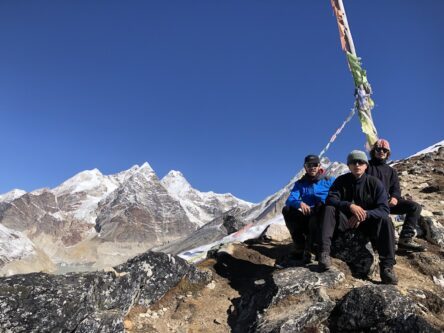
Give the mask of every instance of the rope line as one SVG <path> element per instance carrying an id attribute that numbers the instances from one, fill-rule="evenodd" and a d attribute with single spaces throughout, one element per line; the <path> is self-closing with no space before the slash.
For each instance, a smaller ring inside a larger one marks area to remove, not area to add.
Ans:
<path id="1" fill-rule="evenodd" d="M 333 134 L 328 143 L 321 152 L 320 151 L 319 157 L 322 157 L 326 152 L 329 148 L 331 144 L 335 141 L 337 137 L 342 131 L 345 126 L 352 118 L 356 111 L 356 109 L 354 106 L 351 110 L 350 114 L 348 116 L 344 121 L 341 126 L 337 129 L 335 133 Z"/>

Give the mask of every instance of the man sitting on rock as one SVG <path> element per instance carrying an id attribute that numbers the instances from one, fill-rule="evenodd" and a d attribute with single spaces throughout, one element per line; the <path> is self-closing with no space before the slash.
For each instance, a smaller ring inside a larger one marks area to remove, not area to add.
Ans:
<path id="1" fill-rule="evenodd" d="M 397 284 L 397 278 L 393 268 L 395 264 L 395 250 L 394 229 L 389 217 L 389 209 L 387 201 L 387 195 L 383 185 L 380 180 L 364 173 L 368 166 L 368 160 L 365 153 L 355 149 L 347 156 L 347 164 L 351 172 L 338 177 L 330 189 L 326 202 L 325 213 L 322 221 L 321 242 L 321 252 L 319 258 L 319 265 L 322 270 L 328 270 L 331 266 L 330 250 L 333 234 L 336 227 L 341 231 L 352 229 L 358 229 L 371 239 L 376 246 L 379 255 L 380 265 L 380 276 L 383 284 Z"/>
<path id="2" fill-rule="evenodd" d="M 414 241 L 414 238 L 420 215 L 422 209 L 420 205 L 413 201 L 402 199 L 397 171 L 385 163 L 391 154 L 389 142 L 384 139 L 379 139 L 374 144 L 370 152 L 371 160 L 370 160 L 368 169 L 366 170 L 367 174 L 374 176 L 382 181 L 388 194 L 388 202 L 390 210 L 390 214 L 406 214 L 405 220 L 401 231 L 398 246 L 405 249 L 413 251 L 424 251 L 425 247 Z"/>
<path id="3" fill-rule="evenodd" d="M 294 242 L 294 253 L 296 259 L 301 259 L 306 263 L 310 263 L 313 243 L 316 232 L 316 224 L 320 222 L 319 218 L 322 213 L 324 204 L 330 187 L 334 180 L 334 178 L 325 177 L 323 170 L 321 166 L 319 157 L 315 155 L 307 155 L 304 160 L 304 167 L 306 174 L 296 182 L 287 200 L 282 212 L 288 229 Z"/>

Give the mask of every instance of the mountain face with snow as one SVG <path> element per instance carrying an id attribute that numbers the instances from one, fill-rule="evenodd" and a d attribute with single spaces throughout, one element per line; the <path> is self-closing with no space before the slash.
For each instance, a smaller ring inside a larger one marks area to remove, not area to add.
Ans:
<path id="1" fill-rule="evenodd" d="M 2 195 L 0 195 L 0 202 L 8 203 L 25 194 L 27 192 L 19 189 L 15 189 Z"/>
<path id="2" fill-rule="evenodd" d="M 185 178 L 181 172 L 172 170 L 166 176 L 162 178 L 161 182 L 168 192 L 170 196 L 179 201 L 186 213 L 190 221 L 200 226 L 213 220 L 214 218 L 235 207 L 244 210 L 251 208 L 254 204 L 238 199 L 229 193 L 225 194 L 219 194 L 212 192 L 200 192 L 193 188 Z"/>
<path id="3" fill-rule="evenodd" d="M 100 238 L 109 241 L 132 242 L 148 242 L 154 244 L 158 244 L 175 239 L 184 234 L 188 234 L 196 229 L 196 225 L 190 222 L 179 201 L 170 196 L 157 177 L 155 173 L 148 164 L 144 164 L 141 168 L 137 169 L 127 180 L 107 197 L 99 203 L 97 212 L 96 227 Z"/>
<path id="4" fill-rule="evenodd" d="M 0 196 L 0 224 L 11 230 L 20 232 L 48 255 L 58 261 L 63 261 L 60 256 L 74 246 L 81 247 L 81 252 L 95 253 L 93 257 L 85 256 L 84 261 L 94 261 L 99 255 L 96 249 L 85 250 L 86 246 L 96 246 L 105 242 L 132 244 L 138 244 L 144 249 L 177 239 L 192 232 L 201 225 L 234 207 L 248 207 L 252 205 L 229 194 L 202 193 L 192 188 L 183 176 L 173 177 L 178 172 L 171 172 L 160 182 L 153 169 L 146 163 L 112 175 L 104 175 L 97 169 L 82 171 L 53 189 L 41 189 L 27 193 L 20 190 L 15 190 Z M 107 252 L 121 253 L 125 250 L 111 251 L 107 247 Z M 91 240 L 95 241 L 90 245 L 82 244 Z"/>

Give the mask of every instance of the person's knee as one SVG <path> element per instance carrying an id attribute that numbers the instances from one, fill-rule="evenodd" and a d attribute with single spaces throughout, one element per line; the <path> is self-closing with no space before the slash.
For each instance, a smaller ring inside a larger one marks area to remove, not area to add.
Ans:
<path id="1" fill-rule="evenodd" d="M 335 215 L 336 213 L 336 208 L 333 206 L 327 205 L 326 207 L 325 205 L 324 211 L 324 215 Z"/>
<path id="2" fill-rule="evenodd" d="M 422 210 L 422 209 L 421 205 L 415 202 L 412 202 L 413 206 L 412 204 L 413 208 L 412 209 L 415 213 L 420 214 Z"/>
<path id="3" fill-rule="evenodd" d="M 285 216 L 289 214 L 290 210 L 291 209 L 287 206 L 284 206 L 282 210 L 282 214 Z"/>
<path id="4" fill-rule="evenodd" d="M 386 217 L 388 218 L 382 218 L 380 221 L 380 228 L 381 232 L 384 232 L 389 231 L 389 232 L 391 235 L 394 231 L 394 225 L 390 217 Z"/>

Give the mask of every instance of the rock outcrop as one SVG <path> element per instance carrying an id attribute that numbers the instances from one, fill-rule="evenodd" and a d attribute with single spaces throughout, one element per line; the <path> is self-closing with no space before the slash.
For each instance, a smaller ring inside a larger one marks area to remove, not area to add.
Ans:
<path id="1" fill-rule="evenodd" d="M 0 327 L 3 332 L 116 332 L 124 332 L 124 317 L 130 308 L 137 305 L 148 307 L 157 301 L 169 291 L 180 283 L 187 284 L 206 284 L 210 278 L 210 274 L 198 270 L 181 259 L 161 253 L 147 252 L 105 272 L 85 273 L 78 274 L 72 273 L 61 276 L 57 276 L 39 273 L 0 278 Z"/>

